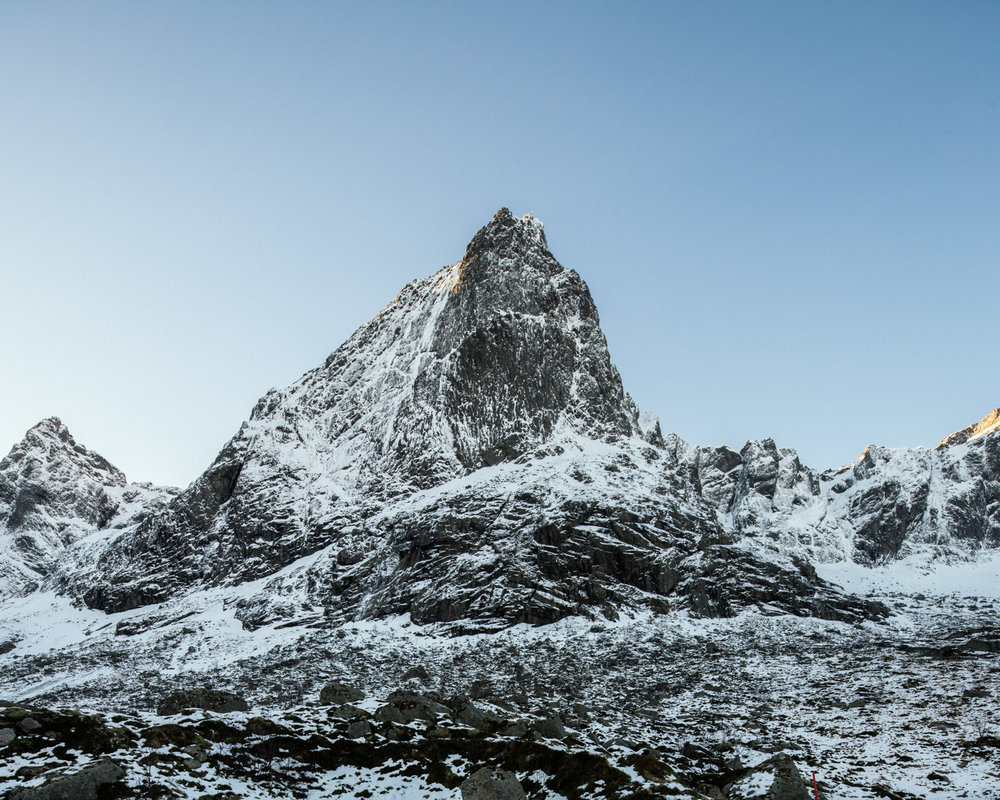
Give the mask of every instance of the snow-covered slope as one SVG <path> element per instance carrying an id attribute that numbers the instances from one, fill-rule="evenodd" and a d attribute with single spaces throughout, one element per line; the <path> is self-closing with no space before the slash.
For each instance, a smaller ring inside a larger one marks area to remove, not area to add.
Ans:
<path id="1" fill-rule="evenodd" d="M 60 420 L 52 416 L 31 428 L 0 463 L 0 597 L 22 594 L 35 589 L 52 570 L 64 548 L 97 530 L 123 528 L 165 503 L 177 491 L 147 484 L 129 484 L 124 474 L 101 456 L 77 443 Z"/>

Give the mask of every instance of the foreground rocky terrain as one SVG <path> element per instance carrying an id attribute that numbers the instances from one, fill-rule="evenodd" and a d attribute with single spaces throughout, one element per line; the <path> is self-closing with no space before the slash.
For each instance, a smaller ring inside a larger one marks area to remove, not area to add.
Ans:
<path id="1" fill-rule="evenodd" d="M 519 625 L 498 633 L 454 636 L 397 619 L 330 626 L 311 624 L 244 630 L 217 594 L 207 593 L 173 609 L 180 621 L 136 610 L 110 624 L 98 613 L 75 610 L 56 599 L 32 613 L 22 606 L 23 655 L 6 659 L 3 692 L 19 691 L 35 720 L 75 716 L 81 706 L 115 734 L 113 745 L 99 752 L 71 742 L 57 727 L 19 735 L 2 768 L 9 787 L 27 785 L 33 769 L 88 763 L 105 755 L 126 770 L 114 796 L 147 796 L 149 784 L 168 797 L 346 797 L 395 792 L 397 797 L 457 797 L 460 783 L 484 765 L 514 771 L 530 797 L 765 797 L 733 788 L 751 767 L 775 767 L 774 756 L 789 760 L 807 780 L 815 770 L 825 798 L 990 797 L 998 772 L 996 689 L 1000 666 L 999 601 L 948 594 L 888 597 L 895 613 L 889 622 L 858 625 L 755 612 L 714 620 L 652 614 L 600 624 L 576 618 L 545 626 Z M 161 701 L 175 691 L 203 687 L 242 694 L 248 711 L 168 713 Z M 381 708 L 417 694 L 432 709 L 409 721 Z M 323 688 L 335 680 L 359 692 L 322 697 Z M 62 623 L 85 626 L 73 640 L 63 632 L 44 633 Z M 47 634 L 64 640 L 57 650 L 36 643 Z"/>
<path id="2" fill-rule="evenodd" d="M 814 796 L 812 773 L 823 798 L 992 797 L 998 782 L 996 688 L 1000 665 L 1000 412 L 948 436 L 935 449 L 868 447 L 854 465 L 818 472 L 770 440 L 748 442 L 740 451 L 687 444 L 636 409 L 610 360 L 593 301 L 581 278 L 554 260 L 539 222 L 503 210 L 474 237 L 461 261 L 411 285 L 320 366 L 286 389 L 269 391 L 206 472 L 184 490 L 133 483 L 52 417 L 33 427 L 0 463 L 0 785 L 12 797 L 520 797 L 694 797 L 786 800 Z M 198 689 L 195 711 L 170 696 Z"/>

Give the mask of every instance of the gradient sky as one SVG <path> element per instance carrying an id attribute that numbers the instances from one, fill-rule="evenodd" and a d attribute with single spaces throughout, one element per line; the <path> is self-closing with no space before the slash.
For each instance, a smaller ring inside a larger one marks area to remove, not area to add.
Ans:
<path id="1" fill-rule="evenodd" d="M 133 479 L 186 485 L 207 466 L 268 387 L 286 385 L 320 362 L 409 282 L 461 257 L 468 239 L 502 206 L 543 219 L 552 252 L 589 283 L 626 389 L 669 430 L 695 443 L 741 445 L 745 439 L 771 436 L 817 468 L 851 462 L 869 441 L 892 446 L 929 445 L 1000 405 L 995 355 L 1000 214 L 1000 4 L 970 2 L 676 2 L 52 3 L 14 0 L 0 4 L 0 379 L 0 452 L 46 415 L 60 415 L 79 441 L 107 456 Z"/>

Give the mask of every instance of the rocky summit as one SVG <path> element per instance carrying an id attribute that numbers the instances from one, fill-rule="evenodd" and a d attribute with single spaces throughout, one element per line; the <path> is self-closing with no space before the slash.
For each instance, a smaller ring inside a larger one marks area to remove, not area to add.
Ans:
<path id="1" fill-rule="evenodd" d="M 584 280 L 553 258 L 540 221 L 501 210 L 470 242 L 461 260 L 411 284 L 321 364 L 286 389 L 269 391 L 205 472 L 184 490 L 135 483 L 75 439 L 56 417 L 38 423 L 0 464 L 0 753 L 0 785 L 14 797 L 315 797 L 672 797 L 747 798 L 984 796 L 999 734 L 991 675 L 999 674 L 1000 410 L 942 440 L 935 449 L 868 446 L 853 465 L 818 471 L 766 438 L 739 450 L 685 443 L 635 407 L 610 359 L 596 308 Z"/>

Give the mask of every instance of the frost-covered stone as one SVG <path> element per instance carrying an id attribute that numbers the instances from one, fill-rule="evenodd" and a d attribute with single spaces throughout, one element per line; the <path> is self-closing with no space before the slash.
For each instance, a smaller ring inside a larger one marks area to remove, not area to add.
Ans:
<path id="1" fill-rule="evenodd" d="M 810 789 L 792 758 L 784 753 L 779 753 L 761 764 L 753 768 L 724 788 L 723 792 L 729 800 L 811 800 L 812 794 Z"/>

